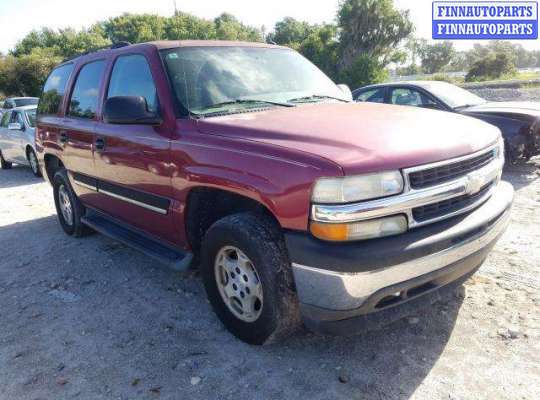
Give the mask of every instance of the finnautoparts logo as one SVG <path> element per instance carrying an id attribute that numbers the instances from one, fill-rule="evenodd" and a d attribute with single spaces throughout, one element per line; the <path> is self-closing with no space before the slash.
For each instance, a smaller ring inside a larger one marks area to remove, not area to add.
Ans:
<path id="1" fill-rule="evenodd" d="M 483 39 L 538 39 L 538 6 L 537 1 L 434 1 L 432 12 L 433 19 L 432 32 L 433 39 L 448 39 L 452 40 L 463 39 L 472 39 L 476 40 Z"/>

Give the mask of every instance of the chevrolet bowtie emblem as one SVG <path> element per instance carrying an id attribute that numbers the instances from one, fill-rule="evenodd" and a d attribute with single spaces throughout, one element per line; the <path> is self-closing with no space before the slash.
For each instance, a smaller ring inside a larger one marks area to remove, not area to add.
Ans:
<path id="1" fill-rule="evenodd" d="M 485 178 L 483 175 L 477 174 L 470 174 L 467 176 L 466 187 L 466 193 L 471 195 L 476 193 L 480 191 L 485 184 Z"/>

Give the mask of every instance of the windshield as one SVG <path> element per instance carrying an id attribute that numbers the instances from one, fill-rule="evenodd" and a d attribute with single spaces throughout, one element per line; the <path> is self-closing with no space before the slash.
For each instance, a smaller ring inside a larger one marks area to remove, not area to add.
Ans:
<path id="1" fill-rule="evenodd" d="M 487 102 L 484 99 L 462 88 L 445 82 L 432 82 L 424 84 L 423 86 L 436 97 L 440 98 L 444 102 L 452 108 L 456 108 L 481 104 Z"/>
<path id="2" fill-rule="evenodd" d="M 37 105 L 39 100 L 38 98 L 23 98 L 19 99 L 16 99 L 14 100 L 15 104 L 16 107 L 20 107 L 30 105 Z"/>
<path id="3" fill-rule="evenodd" d="M 176 95 L 184 110 L 197 115 L 228 112 L 239 112 L 248 108 L 290 106 L 294 103 L 305 102 L 346 100 L 344 93 L 318 68 L 298 53 L 287 49 L 242 47 L 192 47 L 167 50 L 162 52 L 168 74 Z"/>
<path id="4" fill-rule="evenodd" d="M 33 128 L 35 127 L 36 119 L 36 109 L 30 109 L 32 110 L 27 110 L 26 113 L 28 119 L 29 125 Z"/>

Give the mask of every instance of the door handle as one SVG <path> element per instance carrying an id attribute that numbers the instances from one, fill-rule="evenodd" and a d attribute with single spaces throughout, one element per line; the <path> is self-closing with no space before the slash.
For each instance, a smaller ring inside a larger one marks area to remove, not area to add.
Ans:
<path id="1" fill-rule="evenodd" d="M 105 139 L 103 138 L 97 138 L 95 142 L 95 150 L 99 152 L 99 151 L 103 151 L 105 147 Z"/>
<path id="2" fill-rule="evenodd" d="M 66 131 L 60 131 L 59 140 L 59 142 L 63 144 L 67 143 L 68 139 L 68 136 Z"/>

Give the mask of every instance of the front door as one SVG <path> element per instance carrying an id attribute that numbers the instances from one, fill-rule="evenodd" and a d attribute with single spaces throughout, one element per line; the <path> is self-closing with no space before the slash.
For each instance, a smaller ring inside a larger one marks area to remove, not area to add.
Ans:
<path id="1" fill-rule="evenodd" d="M 12 151 L 11 135 L 9 129 L 8 131 L 8 126 L 10 122 L 12 111 L 7 111 L 2 114 L 0 121 L 0 150 L 4 159 L 6 160 L 10 160 L 9 155 Z"/>
<path id="2" fill-rule="evenodd" d="M 175 245 L 176 236 L 171 219 L 172 195 L 171 178 L 169 173 L 170 147 L 169 132 L 162 127 L 145 125 L 115 125 L 99 121 L 96 130 L 95 175 L 98 180 L 99 190 L 95 206 L 109 214 L 142 230 L 151 235 Z M 119 96 L 140 96 L 145 97 L 149 111 L 159 111 L 159 105 L 155 82 L 147 58 L 142 54 L 118 55 L 111 69 L 109 84 L 104 99 Z"/>
<path id="3" fill-rule="evenodd" d="M 24 136 L 26 127 L 24 121 L 24 117 L 23 112 L 19 111 L 13 111 L 10 121 L 10 123 L 16 123 L 20 125 L 20 129 L 16 130 L 8 130 L 8 135 L 10 142 L 9 159 L 17 163 L 22 164 L 28 164 L 27 160 L 24 147 L 25 140 Z"/>

